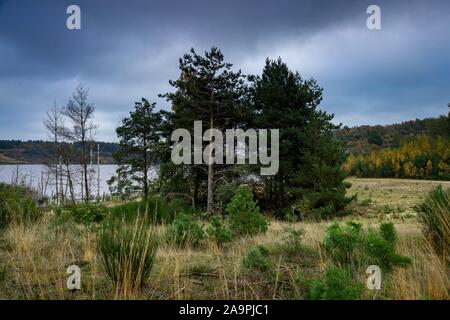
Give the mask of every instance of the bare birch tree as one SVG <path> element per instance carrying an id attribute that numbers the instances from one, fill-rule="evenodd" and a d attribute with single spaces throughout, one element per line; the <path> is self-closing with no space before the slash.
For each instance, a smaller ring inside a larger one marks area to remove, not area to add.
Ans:
<path id="1" fill-rule="evenodd" d="M 80 154 L 79 159 L 82 169 L 82 180 L 84 201 L 88 202 L 90 198 L 90 188 L 88 167 L 89 159 L 89 150 L 96 132 L 96 127 L 93 123 L 95 108 L 93 104 L 88 102 L 88 90 L 79 85 L 75 90 L 66 107 L 64 108 L 63 113 L 72 123 L 72 127 L 65 130 L 65 135 L 70 141 L 79 145 L 80 149 Z"/>
<path id="2" fill-rule="evenodd" d="M 60 187 L 59 183 L 61 179 L 60 174 L 59 164 L 60 158 L 60 150 L 59 146 L 63 128 L 64 124 L 64 118 L 60 110 L 57 106 L 55 102 L 53 107 L 47 111 L 46 117 L 43 121 L 44 125 L 48 131 L 50 138 L 53 142 L 53 147 L 50 151 L 49 158 L 51 163 L 49 164 L 50 170 L 54 172 L 55 179 L 56 201 L 58 204 L 60 201 Z"/>

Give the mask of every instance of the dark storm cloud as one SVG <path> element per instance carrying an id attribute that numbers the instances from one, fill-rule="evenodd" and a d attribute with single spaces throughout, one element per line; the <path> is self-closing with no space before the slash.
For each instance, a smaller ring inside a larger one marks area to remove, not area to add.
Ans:
<path id="1" fill-rule="evenodd" d="M 194 46 L 200 51 L 214 45 L 220 47 L 228 60 L 245 73 L 260 73 L 266 57 L 282 57 L 290 66 L 306 77 L 315 77 L 324 88 L 323 109 L 336 114 L 336 120 L 351 125 L 367 123 L 385 123 L 444 113 L 449 102 L 450 76 L 450 1 L 367 1 L 363 0 L 321 1 L 140 1 L 116 1 L 96 0 L 74 1 L 0 1 L 0 138 L 46 138 L 40 120 L 54 101 L 63 106 L 77 84 L 81 83 L 90 88 L 90 97 L 97 107 L 97 118 L 100 123 L 100 139 L 114 140 L 114 128 L 138 99 L 143 96 L 158 101 L 159 107 L 168 108 L 167 102 L 156 98 L 157 94 L 169 90 L 168 80 L 178 77 L 178 58 Z M 66 7 L 71 4 L 80 5 L 82 13 L 82 31 L 70 31 L 66 29 Z M 382 30 L 370 31 L 366 28 L 366 7 L 373 3 L 380 5 L 382 12 Z"/>

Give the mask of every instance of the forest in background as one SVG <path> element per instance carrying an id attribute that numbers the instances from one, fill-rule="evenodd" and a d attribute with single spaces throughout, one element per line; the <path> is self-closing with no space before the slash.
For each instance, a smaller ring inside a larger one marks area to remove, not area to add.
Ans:
<path id="1" fill-rule="evenodd" d="M 433 136 L 449 136 L 450 132 L 450 122 L 448 116 L 442 115 L 438 117 L 432 118 L 417 119 L 389 125 L 366 125 L 351 127 L 345 126 L 335 131 L 336 138 L 342 141 L 346 142 L 346 151 L 351 154 L 358 155 L 368 153 L 377 148 L 396 148 L 400 147 L 401 143 L 412 139 L 418 135 L 423 134 Z"/>
<path id="2" fill-rule="evenodd" d="M 450 127 L 447 115 L 434 118 L 417 119 L 395 124 L 385 125 L 366 125 L 351 127 L 346 126 L 335 131 L 336 138 L 346 143 L 345 149 L 349 154 L 358 155 L 370 153 L 373 149 L 394 148 L 400 147 L 401 143 L 412 139 L 418 135 L 422 134 L 434 136 L 438 135 L 447 137 L 450 131 Z M 53 142 L 38 140 L 0 140 L 0 164 L 15 164 L 18 162 L 24 164 L 43 164 L 48 158 L 47 152 L 51 147 Z M 111 142 L 94 142 L 95 146 L 100 143 L 100 153 L 101 163 L 106 164 L 115 164 L 113 153 L 118 151 L 119 147 L 119 143 Z"/>
<path id="3" fill-rule="evenodd" d="M 363 126 L 352 128 L 345 127 L 336 131 L 337 138 L 346 142 L 346 150 L 349 155 L 343 167 L 351 176 L 383 178 L 381 177 L 450 180 L 450 112 L 449 115 L 436 118 L 418 119 L 397 124 L 384 126 Z"/>

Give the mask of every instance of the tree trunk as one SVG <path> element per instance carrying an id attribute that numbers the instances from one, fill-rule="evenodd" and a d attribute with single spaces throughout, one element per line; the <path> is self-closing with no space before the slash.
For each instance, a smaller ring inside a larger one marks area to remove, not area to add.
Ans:
<path id="1" fill-rule="evenodd" d="M 149 169 L 147 165 L 148 161 L 147 154 L 147 142 L 144 138 L 144 147 L 143 154 L 144 160 L 143 179 L 143 189 L 144 197 L 147 197 L 149 192 L 148 179 L 148 171 Z"/>
<path id="2" fill-rule="evenodd" d="M 144 171 L 144 176 L 143 181 L 144 179 L 143 183 L 144 181 L 143 189 L 144 197 L 147 197 L 149 192 L 148 179 L 148 168 L 145 168 Z"/>
<path id="3" fill-rule="evenodd" d="M 196 209 L 197 201 L 198 191 L 199 183 L 198 185 L 197 173 L 195 173 L 194 178 L 193 196 L 193 208 Z"/>
<path id="4" fill-rule="evenodd" d="M 89 189 L 88 172 L 88 168 L 87 163 L 85 163 L 83 164 L 84 178 L 85 196 L 85 202 L 89 202 L 90 195 L 89 193 Z"/>
<path id="5" fill-rule="evenodd" d="M 285 206 L 286 201 L 285 200 L 285 194 L 284 181 L 284 177 L 282 172 L 280 175 L 280 185 L 281 201 L 281 208 L 284 208 Z"/>
<path id="6" fill-rule="evenodd" d="M 56 186 L 55 184 L 56 196 L 56 204 L 59 205 L 59 175 L 58 177 L 59 172 L 59 168 L 60 162 L 59 164 L 59 159 L 58 159 L 55 166 L 55 180 Z M 57 147 L 57 139 L 55 136 L 55 150 Z"/>
<path id="7" fill-rule="evenodd" d="M 211 147 L 210 149 L 208 161 L 207 184 L 207 212 L 210 216 L 213 212 L 214 202 L 213 192 L 214 174 L 212 160 L 213 153 L 212 155 L 213 150 Z M 210 144 L 212 140 L 213 118 L 212 113 L 211 112 L 210 121 L 210 134 L 209 138 Z"/>
<path id="8" fill-rule="evenodd" d="M 75 203 L 75 194 L 72 180 L 70 171 L 70 167 L 68 163 L 66 163 L 67 177 L 68 183 L 69 185 L 69 189 L 71 197 L 72 202 Z"/>
<path id="9" fill-rule="evenodd" d="M 213 167 L 210 163 L 208 166 L 208 185 L 207 204 L 207 213 L 212 215 L 214 203 L 213 198 Z"/>
<path id="10" fill-rule="evenodd" d="M 89 202 L 90 195 L 89 192 L 89 186 L 88 171 L 88 167 L 87 163 L 88 161 L 87 157 L 86 142 L 84 134 L 82 134 L 81 145 L 82 143 L 82 159 L 83 175 L 82 179 L 84 180 L 84 184 L 85 202 Z"/>

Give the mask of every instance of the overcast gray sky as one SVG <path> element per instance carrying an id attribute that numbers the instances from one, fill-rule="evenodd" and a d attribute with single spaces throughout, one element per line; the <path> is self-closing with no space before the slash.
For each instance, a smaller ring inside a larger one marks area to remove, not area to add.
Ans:
<path id="1" fill-rule="evenodd" d="M 275 58 L 280 57 L 305 78 L 314 77 L 324 89 L 324 99 L 320 108 L 336 115 L 335 122 L 351 126 L 365 124 L 384 124 L 448 113 L 446 104 L 450 102 L 450 0 L 410 1 L 343 0 L 339 1 L 263 0 L 218 1 L 210 0 L 158 1 L 66 0 L 0 0 L 0 139 L 46 139 L 42 123 L 45 112 L 55 101 L 60 106 L 64 105 L 79 82 L 90 89 L 90 100 L 96 105 L 96 118 L 99 125 L 99 140 L 115 141 L 115 128 L 142 96 L 158 103 L 158 108 L 169 109 L 169 104 L 156 96 L 171 89 L 167 81 L 179 77 L 178 59 L 193 46 L 199 52 L 214 46 L 220 47 L 227 60 L 246 74 L 260 74 L 266 57 Z M 81 30 L 69 31 L 66 27 L 66 9 L 72 3 L 81 7 Z M 367 8 L 372 3 L 381 7 L 382 30 L 368 30 L 366 26 Z"/>

